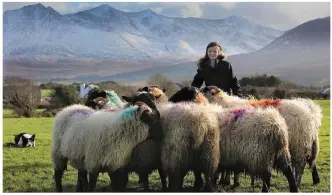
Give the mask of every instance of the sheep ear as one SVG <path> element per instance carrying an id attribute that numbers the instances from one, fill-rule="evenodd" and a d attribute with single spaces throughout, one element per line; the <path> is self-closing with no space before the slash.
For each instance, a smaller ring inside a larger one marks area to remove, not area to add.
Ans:
<path id="1" fill-rule="evenodd" d="M 123 99 L 127 102 L 133 102 L 133 97 L 122 96 Z"/>

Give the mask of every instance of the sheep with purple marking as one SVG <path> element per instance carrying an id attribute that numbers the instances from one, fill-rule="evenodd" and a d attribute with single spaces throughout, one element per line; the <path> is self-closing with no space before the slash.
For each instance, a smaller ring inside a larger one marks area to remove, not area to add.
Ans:
<path id="1" fill-rule="evenodd" d="M 56 115 L 54 122 L 52 146 L 52 159 L 55 169 L 54 177 L 57 191 L 62 191 L 62 177 L 68 161 L 78 170 L 78 191 L 92 191 L 95 186 L 99 172 L 113 172 L 126 166 L 129 162 L 133 149 L 136 145 L 150 137 L 155 140 L 160 141 L 162 137 L 162 132 L 159 121 L 160 114 L 155 104 L 155 99 L 152 95 L 146 94 L 139 95 L 143 101 L 137 101 L 135 106 L 132 106 L 120 111 L 113 112 L 99 111 L 94 111 L 90 108 L 80 105 L 69 106 Z M 89 174 L 89 182 L 87 182 L 86 174 Z M 88 189 L 83 189 L 88 185 Z"/>
<path id="2" fill-rule="evenodd" d="M 289 149 L 290 151 L 293 169 L 295 173 L 295 178 L 298 186 L 300 185 L 302 176 L 306 164 L 307 162 L 312 170 L 313 183 L 315 184 L 319 183 L 319 178 L 315 163 L 315 159 L 317 158 L 318 150 L 318 131 L 317 129 L 320 123 L 320 119 L 315 118 L 316 115 L 313 115 L 308 105 L 301 101 L 295 99 L 291 100 L 284 99 L 282 100 L 261 100 L 259 101 L 251 99 L 250 100 L 237 97 L 231 96 L 214 86 L 208 86 L 202 90 L 211 103 L 216 103 L 221 105 L 224 107 L 231 107 L 246 106 L 261 107 L 265 108 L 271 106 L 276 108 L 285 120 L 288 127 L 289 139 Z"/>
<path id="3" fill-rule="evenodd" d="M 220 129 L 220 161 L 218 173 L 221 170 L 230 170 L 239 173 L 245 171 L 253 176 L 257 176 L 262 179 L 263 183 L 262 192 L 268 192 L 270 187 L 271 171 L 273 169 L 281 170 L 288 180 L 290 192 L 298 192 L 291 166 L 291 162 L 289 150 L 287 125 L 277 110 L 273 108 L 261 109 L 254 109 L 248 106 L 228 109 L 224 109 L 217 105 L 212 104 L 210 105 L 206 105 L 218 118 Z"/>
<path id="4" fill-rule="evenodd" d="M 276 168 L 282 171 L 287 178 L 289 183 L 290 192 L 297 192 L 297 189 L 290 162 L 290 155 L 288 149 L 288 137 L 287 126 L 284 120 L 275 109 L 271 108 L 265 110 L 259 109 L 255 110 L 250 106 L 243 107 L 238 109 L 225 109 L 218 105 L 205 104 L 204 107 L 218 117 L 220 136 L 220 160 L 219 169 L 228 169 L 240 172 L 246 169 L 250 174 L 260 176 L 266 185 L 263 186 L 262 191 L 269 191 L 271 169 Z M 177 102 L 186 101 L 193 91 L 189 89 L 184 89 L 172 100 Z M 200 176 L 200 172 L 195 172 L 195 176 L 196 180 L 201 180 Z M 260 155 L 256 153 L 265 153 Z M 163 112 L 161 106 L 161 114 Z M 165 135 L 166 140 L 167 135 Z"/>

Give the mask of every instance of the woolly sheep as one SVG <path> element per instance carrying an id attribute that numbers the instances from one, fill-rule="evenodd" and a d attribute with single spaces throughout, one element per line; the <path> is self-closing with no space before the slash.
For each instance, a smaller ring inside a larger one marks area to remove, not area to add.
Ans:
<path id="1" fill-rule="evenodd" d="M 217 105 L 206 105 L 210 110 L 218 116 L 218 118 L 220 129 L 220 159 L 219 170 L 232 170 L 236 173 L 242 172 L 244 170 L 254 176 L 259 176 L 263 182 L 262 192 L 266 192 L 270 189 L 271 170 L 274 168 L 280 169 L 287 178 L 291 192 L 297 192 L 297 188 L 291 166 L 290 154 L 288 148 L 288 135 L 287 126 L 284 119 L 282 118 L 277 110 L 273 108 L 261 109 L 262 108 L 254 109 L 246 106 L 242 107 L 228 109 L 224 109 Z"/>
<path id="2" fill-rule="evenodd" d="M 69 106 L 55 116 L 53 131 L 52 154 L 52 159 L 55 169 L 56 191 L 62 191 L 62 186 L 61 182 L 63 173 L 68 160 L 73 166 L 79 170 L 79 177 L 78 186 L 85 186 L 87 183 L 86 173 L 89 173 L 89 183 L 88 190 L 92 191 L 96 183 L 99 171 L 106 171 L 110 172 L 115 171 L 127 165 L 129 161 L 133 149 L 136 145 L 150 136 L 154 139 L 160 140 L 162 134 L 154 131 L 161 131 L 160 125 L 158 125 L 159 115 L 158 109 L 151 108 L 141 102 L 137 102 L 138 105 L 130 107 L 122 111 L 112 112 L 99 111 L 95 112 L 90 108 L 84 106 L 78 105 Z M 152 102 L 147 102 L 147 104 L 155 104 Z"/>
<path id="3" fill-rule="evenodd" d="M 246 167 L 251 173 L 258 174 L 265 170 L 265 174 L 259 175 L 264 178 L 266 183 L 268 184 L 268 188 L 263 188 L 262 191 L 267 191 L 269 187 L 270 175 L 269 171 L 274 165 L 278 165 L 288 179 L 291 191 L 297 191 L 294 178 L 291 171 L 288 147 L 288 138 L 287 127 L 284 120 L 275 109 L 266 110 L 253 110 L 251 106 L 247 106 L 237 110 L 224 110 L 220 105 L 205 105 L 206 108 L 215 114 L 218 118 L 220 129 L 220 169 L 233 168 L 236 163 L 243 163 L 242 167 L 238 165 L 236 171 L 241 171 Z M 247 144 L 256 146 L 262 151 L 269 147 L 270 154 L 266 154 L 256 157 L 258 155 L 252 153 L 254 150 L 247 148 L 243 150 L 240 148 L 247 145 Z M 189 94 L 188 91 L 183 91 L 182 95 L 177 97 L 177 101 L 182 101 Z M 239 118 L 244 117 L 241 115 L 248 114 L 242 111 L 250 111 L 255 113 L 249 115 L 240 120 Z M 262 142 L 257 146 L 257 140 L 262 138 L 266 143 Z M 230 143 L 232 140 L 239 145 L 239 147 L 235 147 Z M 254 139 L 248 142 L 247 137 L 252 135 Z M 271 139 L 271 135 L 275 137 L 274 143 L 270 143 Z M 200 179 L 200 173 L 195 173 L 196 179 Z M 246 151 L 246 155 L 241 156 L 242 151 Z M 277 158 L 282 152 L 284 155 Z M 265 164 L 259 162 L 265 160 Z M 256 138 L 258 133 L 260 137 Z M 244 130 L 247 134 L 243 134 Z M 249 154 L 246 150 L 250 150 Z M 259 126 L 259 131 L 257 128 Z"/>
<path id="4" fill-rule="evenodd" d="M 205 190 L 209 191 L 213 191 L 213 178 L 219 162 L 219 139 L 218 122 L 216 116 L 210 112 L 201 104 L 189 103 L 180 103 L 174 104 L 170 103 L 166 104 L 162 104 L 159 106 L 161 115 L 161 123 L 164 134 L 164 138 L 161 144 L 161 159 L 163 171 L 169 176 L 169 187 L 170 191 L 177 191 L 182 187 L 183 179 L 189 169 L 194 171 L 195 174 L 203 172 L 206 180 Z M 199 190 L 202 184 L 200 177 L 195 180 L 194 189 Z"/>
<path id="5" fill-rule="evenodd" d="M 165 92 L 165 89 L 161 89 L 156 86 L 146 86 L 144 87 L 139 89 L 138 91 L 144 92 L 143 91 L 151 93 L 155 96 L 156 99 L 158 104 L 162 103 L 166 103 L 168 102 L 168 98 L 164 92 Z"/>
<path id="6" fill-rule="evenodd" d="M 289 148 L 291 156 L 292 165 L 295 173 L 295 179 L 299 187 L 306 162 L 313 167 L 318 151 L 318 136 L 316 124 L 313 119 L 313 116 L 308 106 L 304 105 L 302 101 L 282 99 L 284 100 L 263 100 L 259 101 L 253 100 L 242 99 L 238 97 L 231 96 L 214 86 L 208 86 L 202 90 L 210 102 L 214 102 L 223 106 L 224 107 L 235 107 L 243 105 L 258 107 L 267 107 L 272 106 L 276 108 L 285 120 L 288 127 L 289 139 Z M 313 178 L 314 184 L 320 181 L 316 169 L 313 169 Z"/>
<path id="7" fill-rule="evenodd" d="M 118 95 L 112 90 L 103 90 L 100 92 L 96 91 L 92 91 L 89 95 L 85 105 L 94 109 L 101 109 L 116 110 L 120 109 L 124 107 L 124 103 L 123 103 Z"/>

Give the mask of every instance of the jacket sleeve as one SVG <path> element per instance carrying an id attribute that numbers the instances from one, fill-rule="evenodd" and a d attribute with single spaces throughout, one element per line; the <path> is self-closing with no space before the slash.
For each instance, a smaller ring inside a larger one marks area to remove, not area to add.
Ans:
<path id="1" fill-rule="evenodd" d="M 229 68 L 231 77 L 231 86 L 230 86 L 234 95 L 241 97 L 243 96 L 241 89 L 240 84 L 237 79 L 233 72 L 233 70 L 231 64 L 229 64 Z"/>
<path id="2" fill-rule="evenodd" d="M 201 87 L 204 81 L 203 74 L 202 75 L 202 71 L 199 67 L 197 70 L 196 76 L 195 74 L 194 79 L 191 85 L 192 86 L 199 88 Z"/>

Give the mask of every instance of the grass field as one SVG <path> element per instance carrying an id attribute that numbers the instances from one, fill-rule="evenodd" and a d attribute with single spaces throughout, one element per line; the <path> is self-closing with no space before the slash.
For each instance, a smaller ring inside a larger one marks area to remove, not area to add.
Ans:
<path id="1" fill-rule="evenodd" d="M 41 92 L 41 96 L 43 97 L 47 97 L 51 96 L 51 95 L 53 91 L 52 89 L 42 89 Z"/>
<path id="2" fill-rule="evenodd" d="M 3 118 L 3 142 L 13 142 L 14 135 L 24 131 L 30 133 L 36 133 L 36 148 L 13 148 L 3 147 L 3 192 L 50 192 L 54 190 L 53 170 L 50 157 L 51 145 L 51 135 L 53 118 Z M 317 102 L 322 106 L 324 114 L 322 126 L 320 130 L 320 152 L 317 165 L 320 176 L 321 183 L 315 186 L 312 185 L 311 172 L 306 168 L 299 191 L 302 192 L 330 192 L 330 101 L 323 100 Z M 288 192 L 288 185 L 285 177 L 281 174 L 277 174 L 274 172 L 272 176 L 271 187 L 271 192 Z M 77 174 L 74 168 L 68 165 L 68 170 L 64 175 L 63 181 L 64 187 L 64 191 L 69 192 L 75 191 L 76 178 Z M 250 177 L 241 176 L 240 180 L 241 186 L 232 190 L 226 187 L 226 191 L 231 192 L 251 192 L 250 181 Z M 96 191 L 110 191 L 110 182 L 107 174 L 100 174 L 97 184 Z M 149 178 L 151 191 L 161 191 L 161 186 L 158 173 L 154 171 Z M 138 178 L 136 174 L 131 174 L 127 188 L 127 190 L 133 192 L 142 190 L 138 184 Z M 194 178 L 193 174 L 189 173 L 186 177 L 184 183 L 185 190 L 190 190 L 190 187 L 193 186 Z M 261 181 L 255 181 L 255 192 L 260 191 L 261 185 Z"/>
<path id="3" fill-rule="evenodd" d="M 3 118 L 17 118 L 18 116 L 17 112 L 16 114 L 12 109 L 3 109 Z M 35 113 L 40 113 L 46 110 L 44 109 L 37 109 L 36 108 Z"/>

